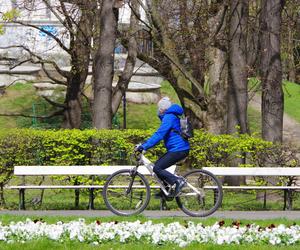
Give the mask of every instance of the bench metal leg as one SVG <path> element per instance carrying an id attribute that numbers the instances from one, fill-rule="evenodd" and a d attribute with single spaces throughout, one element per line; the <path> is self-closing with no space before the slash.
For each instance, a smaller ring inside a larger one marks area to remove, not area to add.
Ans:
<path id="1" fill-rule="evenodd" d="M 292 190 L 288 190 L 287 193 L 287 210 L 292 210 Z"/>
<path id="2" fill-rule="evenodd" d="M 287 210 L 292 210 L 293 201 L 292 198 L 292 192 L 294 191 L 290 190 L 284 190 L 284 208 L 282 209 Z"/>
<path id="3" fill-rule="evenodd" d="M 283 210 L 286 210 L 287 208 L 287 190 L 284 190 L 284 205 Z"/>
<path id="4" fill-rule="evenodd" d="M 165 198 L 162 196 L 160 199 L 160 210 L 167 210 L 167 204 Z"/>
<path id="5" fill-rule="evenodd" d="M 90 189 L 89 190 L 89 202 L 88 209 L 91 210 L 95 209 L 94 206 L 94 189 L 92 188 Z"/>
<path id="6" fill-rule="evenodd" d="M 19 210 L 25 210 L 25 189 L 19 189 Z"/>
<path id="7" fill-rule="evenodd" d="M 262 201 L 264 201 L 263 205 L 263 209 L 266 210 L 267 194 L 266 190 L 264 193 L 264 200 Z"/>

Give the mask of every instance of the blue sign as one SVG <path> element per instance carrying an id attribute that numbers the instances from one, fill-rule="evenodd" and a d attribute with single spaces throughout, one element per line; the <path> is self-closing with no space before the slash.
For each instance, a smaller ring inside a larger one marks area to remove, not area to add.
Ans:
<path id="1" fill-rule="evenodd" d="M 53 35 L 57 35 L 57 28 L 53 26 L 49 25 L 45 25 L 40 27 L 41 30 L 39 32 L 40 37 L 49 37 L 47 36 L 49 35 L 44 32 L 43 31 L 43 30 L 47 32 L 52 34 Z"/>

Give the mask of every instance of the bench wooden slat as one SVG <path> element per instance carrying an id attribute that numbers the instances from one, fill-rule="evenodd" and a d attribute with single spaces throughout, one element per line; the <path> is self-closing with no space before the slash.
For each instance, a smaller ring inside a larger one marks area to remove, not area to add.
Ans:
<path id="1" fill-rule="evenodd" d="M 130 169 L 134 166 L 14 166 L 14 175 L 18 176 L 27 175 L 35 176 L 50 175 L 106 175 L 110 175 L 117 171 L 125 169 Z M 145 166 L 140 166 L 138 170 L 141 174 L 148 175 L 150 174 L 148 170 Z M 167 169 L 170 173 L 175 173 L 176 166 L 174 165 Z"/>
<path id="2" fill-rule="evenodd" d="M 7 189 L 80 189 L 85 188 L 92 189 L 90 188 L 99 189 L 103 189 L 104 186 L 102 185 L 80 185 L 76 186 L 68 185 L 51 185 L 53 186 L 47 185 L 21 185 L 17 186 L 9 186 L 4 188 Z M 114 185 L 109 187 L 113 188 L 123 188 L 126 186 L 118 186 L 117 186 Z M 140 186 L 135 186 L 135 185 L 132 187 L 139 188 L 144 188 L 144 186 L 138 185 Z M 156 185 L 154 186 L 150 186 L 150 188 L 160 188 L 160 187 Z"/>
<path id="3" fill-rule="evenodd" d="M 300 167 L 290 168 L 292 167 L 268 167 L 256 168 L 230 167 L 205 167 L 202 169 L 209 171 L 218 176 L 300 176 Z"/>
<path id="4" fill-rule="evenodd" d="M 294 189 L 292 190 L 300 189 L 300 186 L 222 186 L 223 189 L 236 189 L 240 190 L 245 189 L 254 189 L 258 190 L 262 189 L 271 190 L 282 190 L 287 189 L 285 190 L 292 189 L 290 190 Z"/>

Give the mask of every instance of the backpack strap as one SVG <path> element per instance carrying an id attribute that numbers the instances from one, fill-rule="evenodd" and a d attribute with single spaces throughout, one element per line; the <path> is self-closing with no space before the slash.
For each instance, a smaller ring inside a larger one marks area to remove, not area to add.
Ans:
<path id="1" fill-rule="evenodd" d="M 187 138 L 186 138 L 182 135 L 181 131 L 179 131 L 175 129 L 171 129 L 170 131 L 174 132 L 181 136 L 182 139 L 187 140 L 189 139 Z M 174 115 L 179 119 L 179 122 L 181 118 L 177 115 L 173 114 Z M 181 124 L 180 125 L 181 127 Z"/>

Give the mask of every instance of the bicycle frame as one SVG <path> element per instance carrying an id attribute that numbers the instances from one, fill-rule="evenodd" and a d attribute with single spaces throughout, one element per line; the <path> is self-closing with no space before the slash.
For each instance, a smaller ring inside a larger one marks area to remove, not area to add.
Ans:
<path id="1" fill-rule="evenodd" d="M 147 158 L 145 156 L 143 153 L 141 153 L 138 158 L 136 168 L 135 166 L 134 170 L 137 171 L 138 167 L 144 165 L 157 182 L 159 185 L 161 189 L 166 196 L 170 196 L 170 192 L 166 190 L 165 186 L 158 176 L 154 173 L 153 168 L 154 164 Z M 205 194 L 204 190 L 199 190 L 189 183 L 187 181 L 187 185 L 196 193 L 196 195 L 200 195 L 201 199 L 202 198 L 206 195 Z M 194 193 L 188 193 L 184 195 L 195 195 Z"/>

